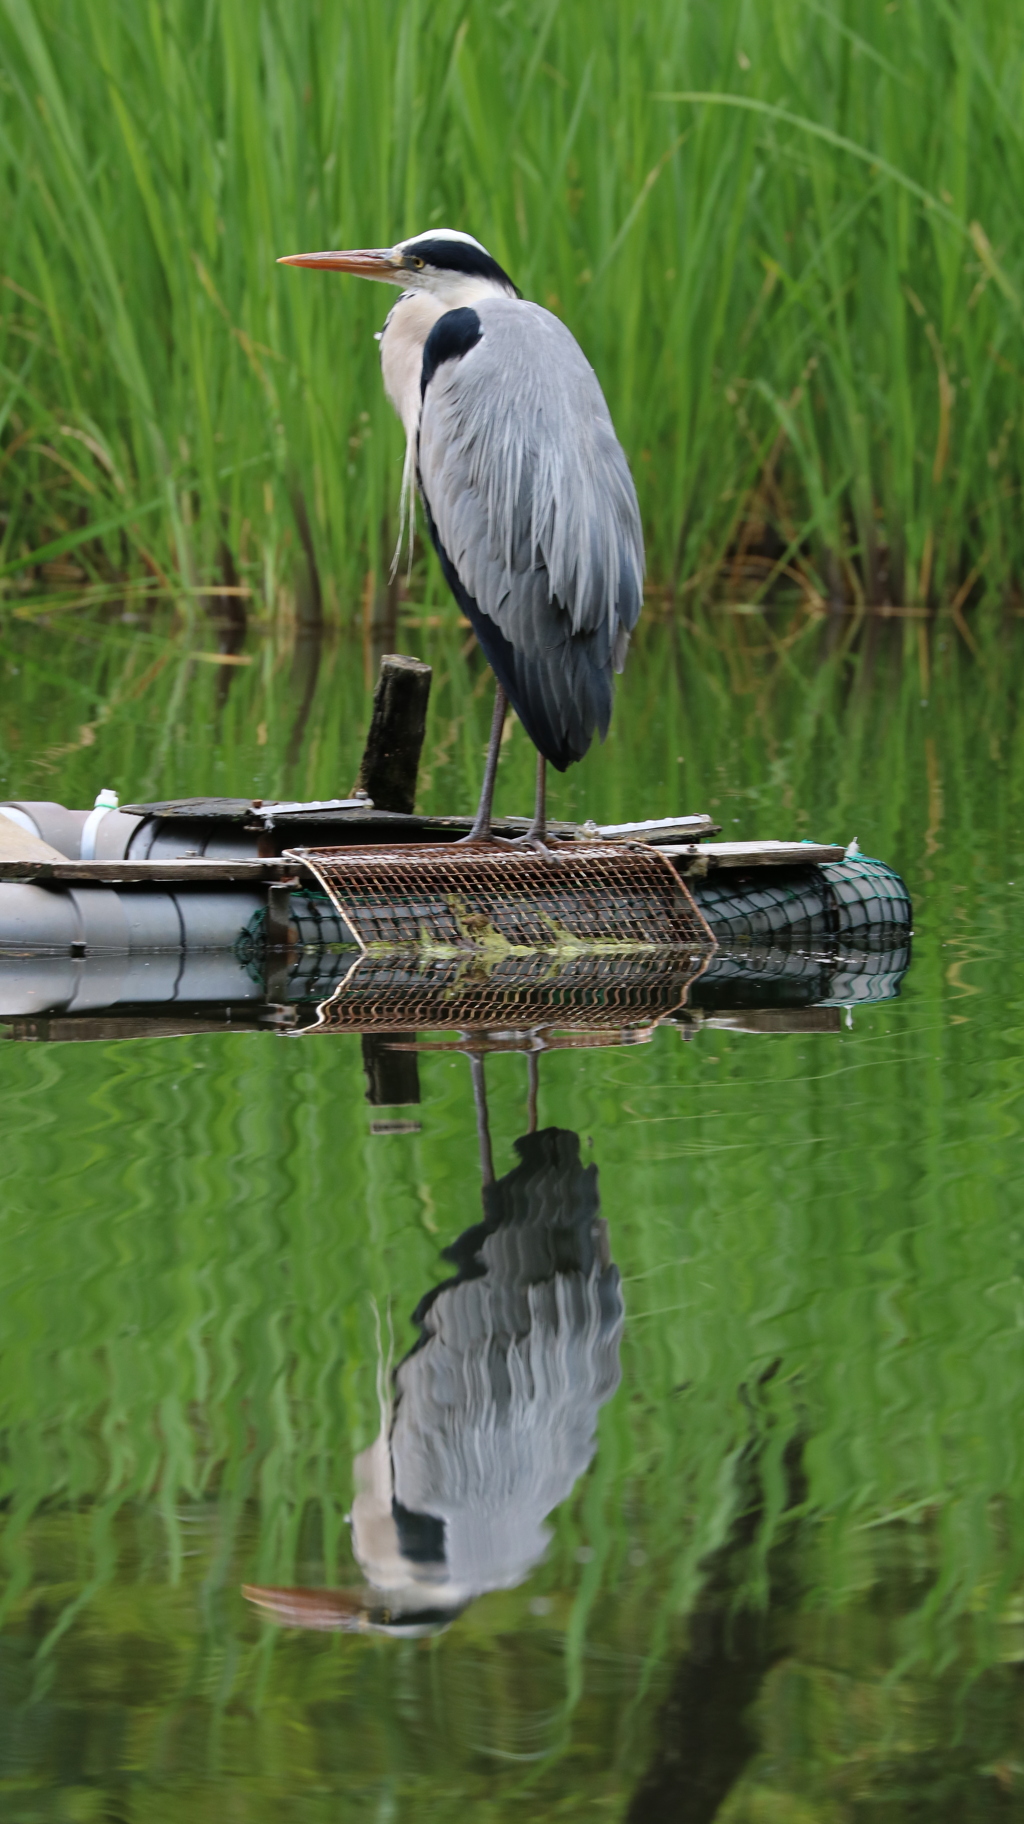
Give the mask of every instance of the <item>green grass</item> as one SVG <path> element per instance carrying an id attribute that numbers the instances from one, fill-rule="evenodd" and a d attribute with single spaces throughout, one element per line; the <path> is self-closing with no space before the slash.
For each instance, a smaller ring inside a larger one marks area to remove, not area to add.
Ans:
<path id="1" fill-rule="evenodd" d="M 304 542 L 313 550 L 327 616 L 350 623 L 378 591 L 395 533 L 401 442 L 382 396 L 372 336 L 388 300 L 378 287 L 275 267 L 277 254 L 322 245 L 375 245 L 439 222 L 476 231 L 533 296 L 564 315 L 596 365 L 638 481 L 654 583 L 691 603 L 794 591 L 810 603 L 980 604 L 1014 590 L 1020 573 L 1024 134 L 1024 29 L 1012 0 L 851 0 L 625 4 L 623 0 L 437 0 L 320 0 L 297 7 L 278 0 L 2 0 L 0 10 L 0 168 L 4 221 L 0 338 L 0 587 L 89 583 L 112 591 L 129 576 L 171 593 L 194 615 L 214 582 L 251 588 L 277 617 L 315 612 Z M 440 593 L 432 567 L 412 590 Z M 46 548 L 50 569 L 24 565 Z"/>

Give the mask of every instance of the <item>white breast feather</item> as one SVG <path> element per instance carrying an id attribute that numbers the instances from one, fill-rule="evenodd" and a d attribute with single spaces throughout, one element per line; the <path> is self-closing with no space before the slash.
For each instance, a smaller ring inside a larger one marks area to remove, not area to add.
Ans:
<path id="1" fill-rule="evenodd" d="M 438 298 L 427 293 L 404 293 L 389 314 L 380 337 L 381 368 L 386 395 L 402 422 L 406 435 L 406 448 L 401 486 L 399 531 L 392 564 L 391 577 L 397 572 L 407 526 L 409 539 L 409 559 L 411 564 L 415 524 L 416 447 L 420 420 L 421 398 L 420 388 L 423 348 L 434 324 L 447 308 Z"/>

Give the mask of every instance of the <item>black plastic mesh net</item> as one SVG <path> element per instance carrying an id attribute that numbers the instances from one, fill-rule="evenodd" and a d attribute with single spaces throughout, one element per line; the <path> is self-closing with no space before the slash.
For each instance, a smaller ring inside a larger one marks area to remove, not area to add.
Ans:
<path id="1" fill-rule="evenodd" d="M 856 854 L 840 862 L 811 867 L 720 871 L 695 884 L 695 898 L 716 939 L 720 942 L 782 941 L 794 945 L 835 937 L 883 950 L 905 941 L 912 922 L 912 906 L 902 879 L 883 863 Z"/>
<path id="2" fill-rule="evenodd" d="M 891 947 L 874 946 L 846 940 L 824 940 L 813 948 L 800 949 L 787 945 L 723 943 L 714 954 L 694 990 L 694 1003 L 708 1010 L 737 1008 L 747 1006 L 784 1007 L 870 1003 L 895 998 L 912 959 L 909 940 Z"/>
<path id="3" fill-rule="evenodd" d="M 407 951 L 390 954 L 362 954 L 329 999 L 320 1006 L 317 1026 L 321 1029 L 403 1034 L 420 1031 L 479 1031 L 514 1034 L 553 1028 L 615 1037 L 647 1027 L 683 1006 L 689 985 L 706 964 L 706 956 L 689 952 L 638 952 L 631 955 L 583 954 L 558 962 L 541 954 L 507 955 L 490 968 L 478 957 L 414 957 Z"/>
<path id="4" fill-rule="evenodd" d="M 645 845 L 586 843 L 559 846 L 546 853 L 525 849 L 423 845 L 415 848 L 313 849 L 286 851 L 315 875 L 362 948 L 401 948 L 429 945 L 482 949 L 506 947 L 549 952 L 566 943 L 710 949 L 712 937 L 688 890 L 665 857 Z"/>

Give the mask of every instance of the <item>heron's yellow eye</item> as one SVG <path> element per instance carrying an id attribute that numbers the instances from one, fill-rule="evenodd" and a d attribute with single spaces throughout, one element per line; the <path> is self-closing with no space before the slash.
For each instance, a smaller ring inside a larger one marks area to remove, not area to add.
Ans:
<path id="1" fill-rule="evenodd" d="M 407 258 L 407 263 L 412 267 L 416 269 L 423 269 L 425 263 L 423 259 L 418 256 L 410 255 Z"/>

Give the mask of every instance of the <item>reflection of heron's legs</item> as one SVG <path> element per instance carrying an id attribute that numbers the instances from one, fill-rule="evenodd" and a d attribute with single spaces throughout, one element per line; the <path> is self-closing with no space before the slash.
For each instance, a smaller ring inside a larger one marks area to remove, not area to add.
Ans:
<path id="1" fill-rule="evenodd" d="M 508 700 L 505 690 L 499 682 L 496 687 L 491 731 L 479 804 L 473 824 L 467 837 L 459 839 L 463 842 L 492 841 L 491 830 L 492 805 L 501 740 Z"/>
<path id="2" fill-rule="evenodd" d="M 530 1051 L 527 1055 L 528 1081 L 528 1133 L 532 1134 L 536 1132 L 538 1116 L 539 1068 L 539 1055 Z"/>
<path id="3" fill-rule="evenodd" d="M 489 1130 L 483 1055 L 471 1054 L 470 1061 L 476 1115 L 482 1183 L 485 1188 L 494 1183 L 493 1155 Z"/>

